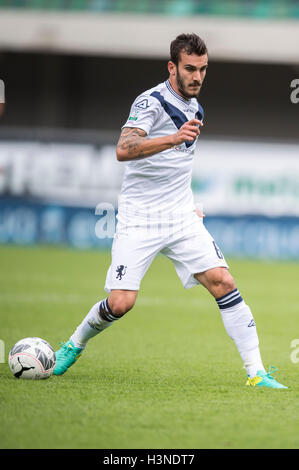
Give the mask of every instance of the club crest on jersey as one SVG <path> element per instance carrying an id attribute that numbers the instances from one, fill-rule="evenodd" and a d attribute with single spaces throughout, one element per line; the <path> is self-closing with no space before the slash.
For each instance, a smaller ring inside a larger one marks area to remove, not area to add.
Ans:
<path id="1" fill-rule="evenodd" d="M 141 109 L 147 109 L 145 108 L 149 107 L 148 100 L 146 99 L 144 99 L 135 104 L 135 107 Z"/>
<path id="2" fill-rule="evenodd" d="M 123 277 L 126 273 L 127 266 L 122 265 L 118 265 L 116 270 L 117 274 L 116 279 L 122 280 Z"/>

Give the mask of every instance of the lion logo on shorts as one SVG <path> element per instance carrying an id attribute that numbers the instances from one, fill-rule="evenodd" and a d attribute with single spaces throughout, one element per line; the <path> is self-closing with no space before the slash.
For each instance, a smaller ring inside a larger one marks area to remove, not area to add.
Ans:
<path id="1" fill-rule="evenodd" d="M 116 270 L 117 274 L 116 279 L 122 280 L 122 277 L 126 274 L 126 270 L 127 266 L 121 265 L 119 266 L 118 266 Z"/>

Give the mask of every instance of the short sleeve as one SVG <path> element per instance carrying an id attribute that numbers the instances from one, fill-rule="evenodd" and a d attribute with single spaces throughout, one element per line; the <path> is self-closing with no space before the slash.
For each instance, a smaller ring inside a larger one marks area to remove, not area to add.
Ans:
<path id="1" fill-rule="evenodd" d="M 153 126 L 160 116 L 161 110 L 161 105 L 156 99 L 151 96 L 146 94 L 142 94 L 136 98 L 131 108 L 128 118 L 126 122 L 122 127 L 140 128 L 149 134 Z"/>

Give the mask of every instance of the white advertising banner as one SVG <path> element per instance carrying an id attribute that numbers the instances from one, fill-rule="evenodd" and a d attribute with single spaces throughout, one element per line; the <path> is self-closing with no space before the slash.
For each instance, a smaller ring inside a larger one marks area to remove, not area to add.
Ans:
<path id="1" fill-rule="evenodd" d="M 26 196 L 67 205 L 94 207 L 100 202 L 105 201 L 117 204 L 117 197 L 121 184 L 124 167 L 117 162 L 115 152 L 115 146 L 108 145 L 98 148 L 92 145 L 78 144 L 44 143 L 23 143 L 1 142 L 0 147 L 0 196 L 5 195 L 17 197 Z"/>
<path id="2" fill-rule="evenodd" d="M 299 145 L 251 142 L 212 141 L 201 138 L 199 142 L 194 162 L 193 179 L 192 185 L 196 201 L 203 204 L 206 215 L 238 215 L 299 216 Z M 103 201 L 111 203 L 116 207 L 125 164 L 116 161 L 115 146 L 109 145 L 98 148 L 92 145 L 66 144 L 55 143 L 1 142 L 0 147 L 0 196 L 30 197 L 65 205 L 92 207 Z"/>
<path id="3" fill-rule="evenodd" d="M 204 210 L 210 215 L 222 214 L 235 215 L 249 214 L 275 216 L 299 216 L 299 144 L 231 142 L 226 141 L 218 142 L 207 141 L 203 139 L 199 144 L 194 162 L 193 183 L 193 190 L 197 199 L 203 203 Z"/>

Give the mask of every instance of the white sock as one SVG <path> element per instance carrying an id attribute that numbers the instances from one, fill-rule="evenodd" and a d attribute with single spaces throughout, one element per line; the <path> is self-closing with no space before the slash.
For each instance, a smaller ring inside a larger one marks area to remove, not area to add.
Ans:
<path id="1" fill-rule="evenodd" d="M 86 346 L 88 341 L 108 327 L 116 320 L 121 317 L 115 316 L 110 309 L 107 298 L 95 304 L 92 308 L 82 322 L 76 329 L 72 336 L 70 337 L 75 347 L 84 349 Z"/>
<path id="2" fill-rule="evenodd" d="M 255 376 L 258 370 L 265 370 L 262 361 L 259 348 L 259 342 L 256 327 L 253 316 L 250 309 L 246 304 L 239 293 L 238 289 L 234 289 L 233 291 L 220 298 L 216 299 L 218 305 L 220 310 L 225 328 L 228 334 L 233 340 L 235 343 L 243 361 L 248 374 L 251 378 Z"/>

